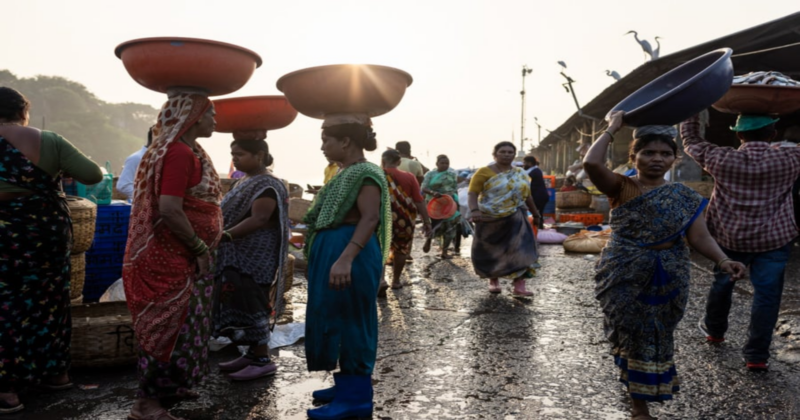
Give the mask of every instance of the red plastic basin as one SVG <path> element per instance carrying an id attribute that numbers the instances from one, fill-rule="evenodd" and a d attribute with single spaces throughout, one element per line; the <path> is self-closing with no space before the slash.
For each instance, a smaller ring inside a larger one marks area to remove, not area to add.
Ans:
<path id="1" fill-rule="evenodd" d="M 175 37 L 159 37 L 138 39 L 125 42 L 116 47 L 115 53 L 122 61 L 127 71 L 136 82 L 149 89 L 164 93 L 170 88 L 183 87 L 199 88 L 214 96 L 228 94 L 236 91 L 245 85 L 257 67 L 261 66 L 263 59 L 253 51 L 234 45 L 210 40 Z"/>
<path id="2" fill-rule="evenodd" d="M 258 96 L 220 99 L 213 101 L 216 113 L 216 131 L 228 133 L 241 130 L 245 131 L 258 130 L 276 130 L 287 126 L 294 121 L 298 113 L 289 103 L 285 97 L 280 95 L 272 96 Z"/>

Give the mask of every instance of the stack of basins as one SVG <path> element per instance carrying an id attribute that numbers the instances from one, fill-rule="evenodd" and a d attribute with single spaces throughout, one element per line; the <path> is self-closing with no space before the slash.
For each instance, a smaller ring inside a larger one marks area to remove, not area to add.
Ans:
<path id="1" fill-rule="evenodd" d="M 84 300 L 90 302 L 97 301 L 111 284 L 120 278 L 122 274 L 122 265 L 126 246 L 131 206 L 127 204 L 116 204 L 97 206 L 97 218 L 94 241 L 92 246 L 86 253 L 86 262 L 85 283 L 83 291 Z"/>

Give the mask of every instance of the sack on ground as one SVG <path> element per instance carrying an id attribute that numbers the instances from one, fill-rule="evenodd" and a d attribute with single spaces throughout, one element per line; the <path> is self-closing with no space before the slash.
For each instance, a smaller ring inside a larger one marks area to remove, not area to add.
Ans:
<path id="1" fill-rule="evenodd" d="M 584 231 L 571 235 L 564 240 L 563 244 L 565 251 L 579 253 L 593 254 L 601 252 L 610 238 L 610 231 L 596 232 L 588 231 Z"/>
<path id="2" fill-rule="evenodd" d="M 553 229 L 541 229 L 537 234 L 537 239 L 539 243 L 544 244 L 562 244 L 567 237 L 567 235 L 560 233 Z"/>

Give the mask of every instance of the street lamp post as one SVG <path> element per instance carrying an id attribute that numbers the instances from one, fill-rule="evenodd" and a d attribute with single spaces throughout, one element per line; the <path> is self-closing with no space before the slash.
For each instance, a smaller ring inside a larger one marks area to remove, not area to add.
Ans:
<path id="1" fill-rule="evenodd" d="M 527 75 L 532 73 L 532 69 L 528 68 L 527 65 L 523 65 L 522 72 L 522 88 L 521 93 L 521 120 L 520 143 L 520 152 L 522 153 L 524 148 L 524 144 L 525 138 L 524 134 L 525 122 L 525 78 Z"/>

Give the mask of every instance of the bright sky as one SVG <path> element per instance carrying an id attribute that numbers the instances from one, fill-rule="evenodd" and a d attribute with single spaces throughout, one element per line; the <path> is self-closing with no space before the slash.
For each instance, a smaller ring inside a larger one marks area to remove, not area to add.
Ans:
<path id="1" fill-rule="evenodd" d="M 198 37 L 233 43 L 258 52 L 265 62 L 245 87 L 231 96 L 279 94 L 274 83 L 283 74 L 310 66 L 345 63 L 369 63 L 397 67 L 410 73 L 415 79 L 398 108 L 374 120 L 380 148 L 367 157 L 376 163 L 382 150 L 400 140 L 410 140 L 413 153 L 430 168 L 437 154 L 448 153 L 453 167 L 481 166 L 491 161 L 492 144 L 513 137 L 519 144 L 521 69 L 526 63 L 534 72 L 526 78 L 527 104 L 525 136 L 537 141 L 536 116 L 544 129 L 554 129 L 576 111 L 572 98 L 564 91 L 557 61 L 565 61 L 582 105 L 613 83 L 604 70 L 615 70 L 624 76 L 644 61 L 643 53 L 627 30 L 637 30 L 643 39 L 662 38 L 661 56 L 798 11 L 797 0 L 772 0 L 762 6 L 752 2 L 711 0 L 610 0 L 606 1 L 454 0 L 308 0 L 286 1 L 267 0 L 187 1 L 141 0 L 120 2 L 104 0 L 27 0 L 4 3 L 0 37 L 3 41 L 0 66 L 20 76 L 59 75 L 83 84 L 101 99 L 110 102 L 138 102 L 160 107 L 166 97 L 135 84 L 113 52 L 116 45 L 130 39 L 158 36 Z M 276 160 L 275 173 L 299 184 L 321 181 L 325 161 L 320 151 L 320 121 L 300 115 L 290 127 L 269 133 L 268 143 Z M 221 173 L 228 173 L 230 136 L 220 134 L 202 141 Z"/>

